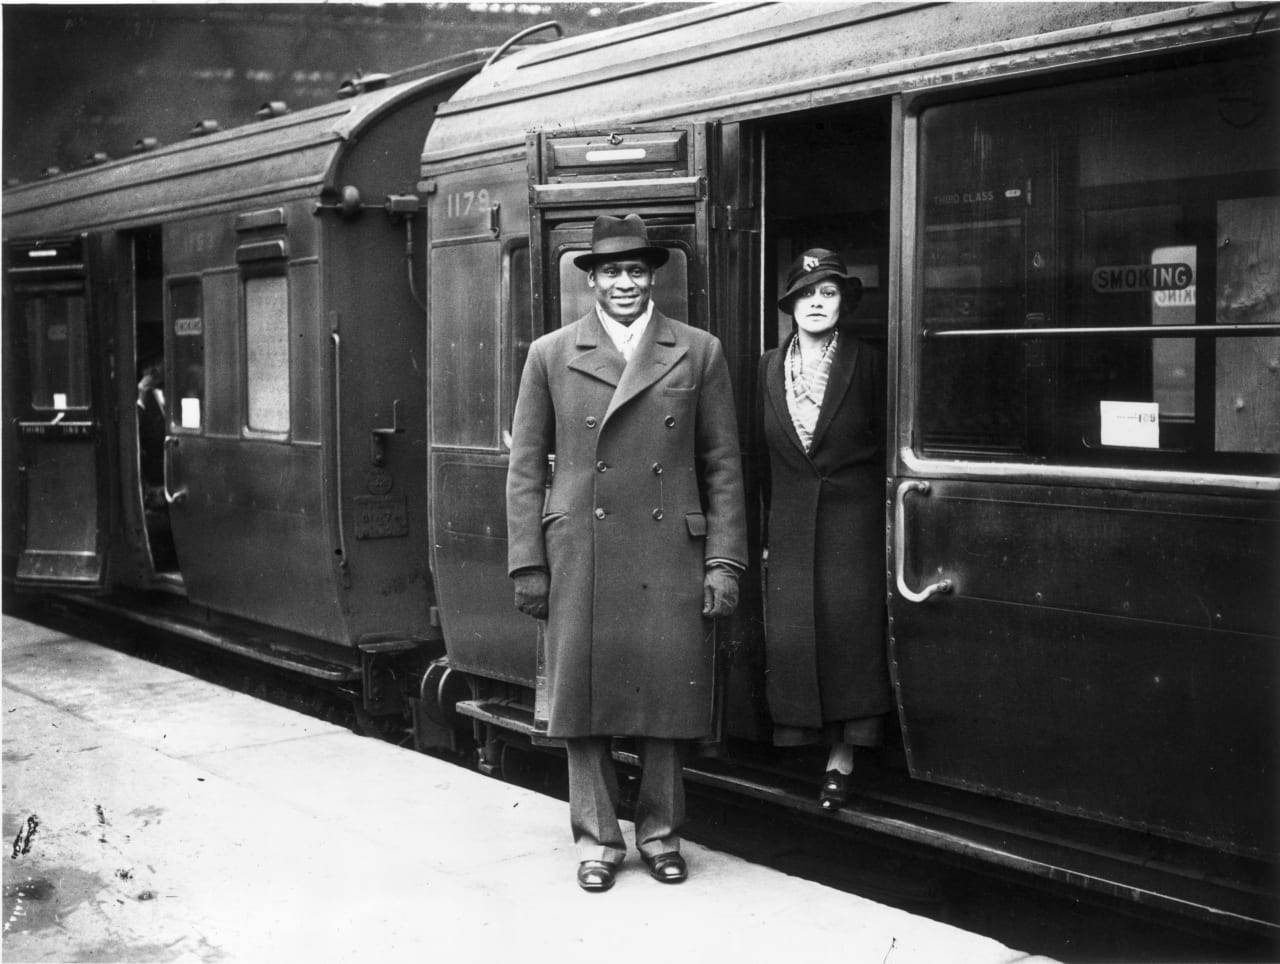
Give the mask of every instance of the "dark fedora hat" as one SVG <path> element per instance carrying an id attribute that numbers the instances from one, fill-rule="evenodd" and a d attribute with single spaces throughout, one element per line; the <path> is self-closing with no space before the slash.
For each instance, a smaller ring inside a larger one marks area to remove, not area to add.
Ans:
<path id="1" fill-rule="evenodd" d="M 849 272 L 840 256 L 832 251 L 820 248 L 813 248 L 805 251 L 794 261 L 789 270 L 784 292 L 778 299 L 778 309 L 791 314 L 794 297 L 798 291 L 827 278 L 839 278 L 843 283 L 843 294 L 846 299 L 856 299 L 860 297 L 862 288 L 860 281 Z"/>
<path id="2" fill-rule="evenodd" d="M 639 215 L 630 214 L 622 218 L 598 216 L 593 225 L 591 252 L 574 257 L 574 264 L 581 269 L 589 270 L 601 262 L 621 260 L 631 257 L 646 261 L 654 268 L 660 267 L 668 261 L 669 253 L 667 249 L 649 244 L 646 225 Z"/>

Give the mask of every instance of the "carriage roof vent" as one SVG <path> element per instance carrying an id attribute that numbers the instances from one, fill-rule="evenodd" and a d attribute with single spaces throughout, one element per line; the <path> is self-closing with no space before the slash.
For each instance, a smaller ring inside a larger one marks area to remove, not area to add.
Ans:
<path id="1" fill-rule="evenodd" d="M 289 112 L 289 107 L 285 101 L 276 100 L 264 103 L 255 113 L 255 117 L 260 120 L 264 120 L 285 115 Z"/>
<path id="2" fill-rule="evenodd" d="M 360 71 L 357 71 L 356 77 L 344 81 L 340 86 L 337 92 L 338 98 L 347 98 L 385 87 L 389 80 L 389 75 L 384 73 L 376 73 L 364 74 Z"/>
<path id="3" fill-rule="evenodd" d="M 154 137 L 143 137 L 136 141 L 133 147 L 133 153 L 141 153 L 154 150 L 160 146 L 158 139 Z"/>
<path id="4" fill-rule="evenodd" d="M 84 159 L 85 166 L 94 166 L 102 164 L 110 160 L 109 155 L 102 151 L 92 151 Z"/>
<path id="5" fill-rule="evenodd" d="M 212 119 L 203 119 L 196 123 L 188 133 L 188 136 L 193 137 L 205 136 L 220 131 L 219 121 Z"/>
<path id="6" fill-rule="evenodd" d="M 43 178 L 54 178 L 62 173 L 60 167 L 56 166 L 50 166 L 43 169 L 40 176 Z"/>

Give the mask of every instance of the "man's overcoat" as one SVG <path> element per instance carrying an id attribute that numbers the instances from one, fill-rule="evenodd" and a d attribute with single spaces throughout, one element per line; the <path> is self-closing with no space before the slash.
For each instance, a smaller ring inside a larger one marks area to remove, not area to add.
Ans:
<path id="1" fill-rule="evenodd" d="M 841 332 L 810 449 L 806 452 L 794 427 L 787 402 L 783 367 L 788 344 L 761 357 L 754 449 L 767 500 L 766 641 L 767 696 L 774 724 L 810 728 L 888 712 L 891 705 L 885 646 L 885 355 L 876 345 Z"/>
<path id="2" fill-rule="evenodd" d="M 535 340 L 524 369 L 515 413 L 507 489 L 510 573 L 536 566 L 550 571 L 550 591 L 542 697 L 548 713 L 548 736 L 629 735 L 698 739 L 711 731 L 713 641 L 710 623 L 702 619 L 704 565 L 709 558 L 747 562 L 739 440 L 727 365 L 718 338 L 665 316 L 655 309 L 628 366 L 593 310 L 574 323 Z"/>

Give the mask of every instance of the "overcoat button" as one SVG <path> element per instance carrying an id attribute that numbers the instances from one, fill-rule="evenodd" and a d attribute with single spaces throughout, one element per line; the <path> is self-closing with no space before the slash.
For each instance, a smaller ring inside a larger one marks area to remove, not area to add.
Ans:
<path id="1" fill-rule="evenodd" d="M 662 509 L 656 508 L 652 511 L 653 518 L 660 521 L 663 517 L 663 513 Z"/>
<path id="2" fill-rule="evenodd" d="M 588 416 L 585 420 L 586 427 L 590 429 L 594 429 L 598 424 L 597 419 L 593 416 Z"/>
<path id="3" fill-rule="evenodd" d="M 652 466 L 652 472 L 656 475 L 661 475 L 663 471 L 663 468 L 661 464 L 655 462 Z"/>
<path id="4" fill-rule="evenodd" d="M 675 426 L 676 422 L 675 417 L 670 415 L 665 418 L 664 423 L 666 427 L 671 428 Z"/>
<path id="5" fill-rule="evenodd" d="M 597 519 L 603 520 L 607 515 L 606 511 L 602 508 L 595 508 L 594 514 Z"/>
<path id="6" fill-rule="evenodd" d="M 606 471 L 608 467 L 609 467 L 605 461 L 601 460 L 596 462 L 596 468 L 598 472 L 602 473 Z"/>

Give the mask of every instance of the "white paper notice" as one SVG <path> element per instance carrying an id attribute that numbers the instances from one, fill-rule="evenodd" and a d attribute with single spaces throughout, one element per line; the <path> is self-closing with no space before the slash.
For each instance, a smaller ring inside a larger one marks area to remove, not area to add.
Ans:
<path id="1" fill-rule="evenodd" d="M 201 400 L 197 397 L 183 397 L 181 401 L 181 415 L 182 427 L 187 428 L 198 429 L 201 424 Z"/>
<path id="2" fill-rule="evenodd" d="M 63 393 L 53 393 L 53 408 L 60 410 L 66 410 L 68 406 L 67 403 L 67 394 Z"/>
<path id="3" fill-rule="evenodd" d="M 1147 448 L 1159 448 L 1159 404 L 1154 402 L 1100 401 L 1100 441 L 1102 445 Z"/>

